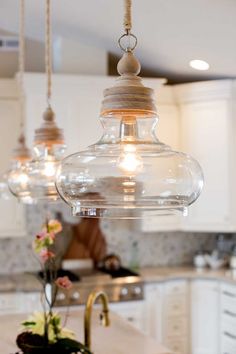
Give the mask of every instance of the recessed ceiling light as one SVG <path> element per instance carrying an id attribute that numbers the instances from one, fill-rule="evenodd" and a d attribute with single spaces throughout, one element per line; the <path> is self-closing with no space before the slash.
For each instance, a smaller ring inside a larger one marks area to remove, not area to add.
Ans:
<path id="1" fill-rule="evenodd" d="M 204 71 L 209 70 L 210 66 L 207 62 L 203 60 L 195 59 L 196 60 L 191 60 L 189 64 L 191 68 L 196 69 L 194 70 L 199 70 Z"/>

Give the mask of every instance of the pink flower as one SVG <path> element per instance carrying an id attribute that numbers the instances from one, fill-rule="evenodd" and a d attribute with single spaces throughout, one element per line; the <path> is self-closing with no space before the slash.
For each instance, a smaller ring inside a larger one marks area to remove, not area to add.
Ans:
<path id="1" fill-rule="evenodd" d="M 55 257 L 55 254 L 47 249 L 42 249 L 39 254 L 40 258 L 44 263 L 51 259 Z"/>
<path id="2" fill-rule="evenodd" d="M 63 276 L 65 277 L 61 277 L 57 278 L 55 282 L 57 286 L 63 289 L 64 289 L 68 290 L 72 288 L 72 283 L 69 279 L 68 276 Z"/>
<path id="3" fill-rule="evenodd" d="M 43 241 L 41 240 L 45 239 L 46 235 L 47 237 L 47 232 L 46 231 L 42 231 L 40 232 L 36 235 L 36 239 L 40 241 Z"/>

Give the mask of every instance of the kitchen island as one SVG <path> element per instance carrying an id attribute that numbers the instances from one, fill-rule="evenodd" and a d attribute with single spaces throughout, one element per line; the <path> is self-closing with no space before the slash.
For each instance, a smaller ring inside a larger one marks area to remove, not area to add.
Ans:
<path id="1" fill-rule="evenodd" d="M 155 341 L 134 328 L 126 321 L 122 319 L 114 313 L 110 313 L 111 326 L 106 328 L 102 327 L 99 323 L 99 311 L 94 309 L 92 328 L 92 351 L 96 354 L 128 354 L 126 353 L 135 354 L 171 354 L 171 351 L 166 349 Z M 17 352 L 17 348 L 15 344 L 15 339 L 20 330 L 20 323 L 26 319 L 28 315 L 5 315 L 0 317 L 0 354 L 12 354 Z M 72 329 L 76 334 L 78 340 L 84 343 L 83 316 L 84 312 L 81 310 L 70 312 L 66 327 Z"/>

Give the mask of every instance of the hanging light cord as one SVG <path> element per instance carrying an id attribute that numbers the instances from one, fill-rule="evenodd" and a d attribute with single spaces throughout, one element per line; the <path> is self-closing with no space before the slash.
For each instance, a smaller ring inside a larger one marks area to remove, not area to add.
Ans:
<path id="1" fill-rule="evenodd" d="M 51 103 L 52 85 L 52 78 L 51 80 L 52 74 L 52 64 L 51 45 L 51 6 L 50 0 L 46 0 L 46 12 L 45 21 L 46 19 L 45 26 L 45 65 L 47 77 L 47 101 L 50 108 Z"/>
<path id="2" fill-rule="evenodd" d="M 131 32 L 132 26 L 132 18 L 131 14 L 132 0 L 124 0 L 125 9 L 124 22 L 124 28 L 126 33 L 129 34 Z"/>
<path id="3" fill-rule="evenodd" d="M 20 126 L 21 134 L 23 134 L 24 130 L 24 119 L 25 107 L 24 86 L 23 79 L 25 67 L 25 42 L 24 33 L 25 13 L 25 4 L 24 0 L 20 0 L 20 4 L 19 33 L 19 50 L 18 69 L 19 71 L 18 80 L 20 107 Z"/>
<path id="4" fill-rule="evenodd" d="M 118 43 L 120 47 L 124 52 L 128 51 L 132 51 L 136 48 L 137 44 L 137 38 L 132 32 L 131 34 L 132 26 L 132 0 L 124 0 L 124 20 L 123 22 L 125 34 L 124 34 L 119 38 Z M 123 43 L 124 40 L 124 45 Z"/>

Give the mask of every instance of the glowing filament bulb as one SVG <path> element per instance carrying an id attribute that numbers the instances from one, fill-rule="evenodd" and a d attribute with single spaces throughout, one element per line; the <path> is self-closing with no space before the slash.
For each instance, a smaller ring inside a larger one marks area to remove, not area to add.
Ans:
<path id="1" fill-rule="evenodd" d="M 45 162 L 45 166 L 43 172 L 43 174 L 47 177 L 53 177 L 55 175 L 56 171 L 56 167 L 54 162 Z"/>
<path id="2" fill-rule="evenodd" d="M 142 159 L 137 152 L 137 150 L 135 146 L 131 144 L 125 144 L 123 148 L 123 151 L 119 158 L 117 162 L 117 166 L 124 172 L 128 174 L 135 174 L 140 173 L 143 167 L 143 163 Z"/>

